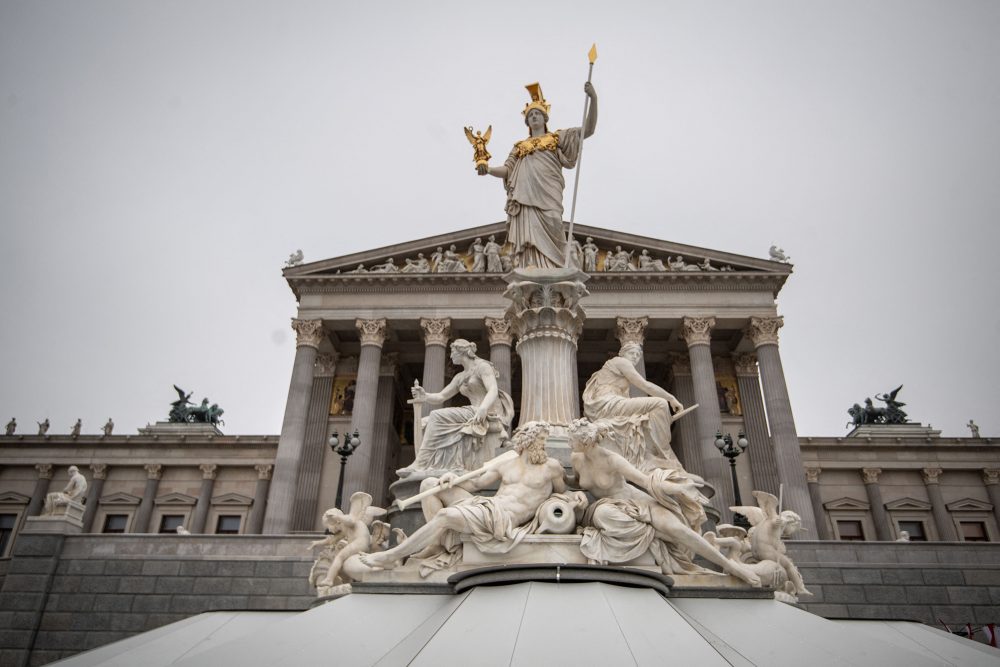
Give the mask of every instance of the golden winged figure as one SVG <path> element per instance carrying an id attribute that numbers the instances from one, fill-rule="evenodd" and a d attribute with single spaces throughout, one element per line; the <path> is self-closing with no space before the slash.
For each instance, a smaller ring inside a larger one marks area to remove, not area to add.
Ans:
<path id="1" fill-rule="evenodd" d="M 471 126 L 464 128 L 467 139 L 474 148 L 474 154 L 473 159 L 477 167 L 481 165 L 487 165 L 491 156 L 486 147 L 491 137 L 492 129 L 491 124 L 485 133 L 479 132 L 474 132 Z"/>

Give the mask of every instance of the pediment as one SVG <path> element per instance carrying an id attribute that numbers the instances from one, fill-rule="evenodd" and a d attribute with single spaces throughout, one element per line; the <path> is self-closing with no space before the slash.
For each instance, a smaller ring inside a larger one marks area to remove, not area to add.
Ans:
<path id="1" fill-rule="evenodd" d="M 908 497 L 885 503 L 885 509 L 893 511 L 929 511 L 932 505 L 928 502 L 913 498 Z"/>
<path id="2" fill-rule="evenodd" d="M 141 498 L 124 492 L 118 492 L 100 497 L 100 505 L 137 505 L 141 503 Z"/>
<path id="3" fill-rule="evenodd" d="M 253 502 L 253 498 L 237 493 L 226 493 L 212 498 L 212 505 L 243 506 L 250 506 Z"/>
<path id="4" fill-rule="evenodd" d="M 11 491 L 0 493 L 0 504 L 28 504 L 30 501 L 30 497 L 26 495 Z"/>
<path id="5" fill-rule="evenodd" d="M 868 511 L 871 505 L 867 502 L 861 501 L 852 498 L 844 497 L 839 499 L 824 503 L 824 507 L 828 510 Z"/>
<path id="6" fill-rule="evenodd" d="M 947 509 L 952 512 L 959 511 L 983 511 L 987 512 L 993 510 L 993 504 L 970 498 L 964 498 L 946 505 Z"/>
<path id="7" fill-rule="evenodd" d="M 185 494 L 177 492 L 172 492 L 157 497 L 154 502 L 155 505 L 172 505 L 177 506 L 181 505 L 188 506 L 196 504 L 197 500 L 195 497 Z"/>
<path id="8" fill-rule="evenodd" d="M 283 273 L 298 297 L 300 289 L 317 282 L 335 281 L 344 283 L 373 282 L 441 281 L 445 282 L 498 281 L 504 273 L 472 272 L 473 259 L 470 247 L 477 237 L 485 242 L 492 234 L 500 244 L 506 240 L 506 222 L 500 222 L 286 268 Z M 741 280 L 766 278 L 777 279 L 776 292 L 791 272 L 790 264 L 588 226 L 576 225 L 573 236 L 582 244 L 590 236 L 598 249 L 597 271 L 592 273 L 592 279 L 632 277 L 632 279 Z M 466 268 L 465 272 L 438 272 L 432 258 L 438 248 L 449 249 L 452 245 Z M 607 254 L 618 246 L 632 254 L 631 271 L 605 271 Z M 656 265 L 646 271 L 640 268 L 638 259 L 645 249 Z M 407 260 L 415 264 L 421 253 L 431 269 L 407 267 Z M 388 267 L 389 261 L 396 271 L 379 271 L 378 266 Z M 683 267 L 676 261 L 682 257 Z"/>

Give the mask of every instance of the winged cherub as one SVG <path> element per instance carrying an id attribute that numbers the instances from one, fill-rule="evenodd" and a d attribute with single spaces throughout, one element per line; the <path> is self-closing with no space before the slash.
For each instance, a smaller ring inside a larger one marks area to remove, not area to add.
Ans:
<path id="1" fill-rule="evenodd" d="M 788 557 L 782 538 L 790 536 L 801 529 L 801 518 L 795 512 L 788 510 L 778 513 L 778 497 L 763 491 L 752 491 L 753 495 L 760 507 L 742 506 L 729 507 L 732 511 L 742 514 L 747 518 L 752 526 L 748 534 L 752 557 L 758 561 L 770 560 L 776 562 L 785 570 L 789 581 L 794 587 L 794 595 L 812 595 L 805 587 L 798 569 Z"/>
<path id="2" fill-rule="evenodd" d="M 481 166 L 486 167 L 491 157 L 490 153 L 487 151 L 486 146 L 491 137 L 492 127 L 490 124 L 484 135 L 481 131 L 473 133 L 473 128 L 470 126 L 464 128 L 467 139 L 474 148 L 474 161 L 477 166 L 477 170 Z"/>
<path id="3" fill-rule="evenodd" d="M 386 514 L 386 510 L 372 505 L 372 496 L 364 492 L 355 492 L 350 499 L 350 508 L 346 514 L 338 508 L 328 509 L 323 516 L 323 523 L 330 535 L 321 540 L 313 541 L 308 548 L 323 547 L 314 564 L 309 577 L 310 584 L 317 588 L 319 595 L 327 595 L 339 592 L 349 592 L 350 577 L 340 574 L 344 563 L 351 555 L 372 550 L 372 545 L 381 545 L 387 541 L 390 529 L 388 523 L 374 520 Z"/>

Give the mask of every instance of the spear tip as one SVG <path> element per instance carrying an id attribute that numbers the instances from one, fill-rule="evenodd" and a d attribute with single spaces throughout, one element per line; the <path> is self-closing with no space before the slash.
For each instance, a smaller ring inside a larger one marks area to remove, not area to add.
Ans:
<path id="1" fill-rule="evenodd" d="M 596 43 L 594 43 L 589 51 L 588 56 L 590 64 L 594 64 L 597 58 L 597 54 Z"/>

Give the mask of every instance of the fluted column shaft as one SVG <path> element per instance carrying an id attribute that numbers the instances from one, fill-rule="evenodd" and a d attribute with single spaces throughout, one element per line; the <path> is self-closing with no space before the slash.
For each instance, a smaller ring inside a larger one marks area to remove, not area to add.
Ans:
<path id="1" fill-rule="evenodd" d="M 982 472 L 984 482 L 988 495 L 993 506 L 993 512 L 998 525 L 1000 525 L 1000 469 L 984 469 Z"/>
<path id="2" fill-rule="evenodd" d="M 447 347 L 451 330 L 451 320 L 447 318 L 420 318 L 420 324 L 423 334 L 425 349 L 422 383 L 424 390 L 428 393 L 436 393 L 441 391 L 444 387 L 447 359 Z M 430 412 L 441 407 L 441 403 L 426 402 L 423 408 L 423 416 L 427 416 Z"/>
<path id="3" fill-rule="evenodd" d="M 313 384 L 306 423 L 306 428 L 298 473 L 292 523 L 292 531 L 308 531 L 313 529 L 319 515 L 327 508 L 318 508 L 318 501 L 324 457 L 327 446 L 328 427 L 334 375 L 336 370 L 337 355 L 318 354 L 315 365 Z"/>
<path id="4" fill-rule="evenodd" d="M 147 475 L 147 479 L 143 496 L 132 525 L 131 533 L 146 533 L 150 532 L 150 523 L 160 480 L 162 473 L 162 466 L 158 464 L 144 465 Z"/>
<path id="5" fill-rule="evenodd" d="M 751 317 L 747 332 L 756 349 L 767 415 L 771 431 L 771 439 L 779 481 L 784 487 L 784 506 L 800 515 L 805 532 L 799 535 L 817 534 L 817 524 L 809 497 L 797 434 L 778 348 L 778 330 L 783 324 L 782 317 L 766 318 Z"/>
<path id="6" fill-rule="evenodd" d="M 806 476 L 810 498 L 817 525 L 817 537 L 821 540 L 835 540 L 822 500 L 822 497 L 819 484 L 820 468 L 806 468 Z"/>
<path id="7" fill-rule="evenodd" d="M 940 489 L 939 478 L 943 471 L 939 468 L 924 468 L 921 473 L 932 508 L 932 514 L 934 518 L 940 541 L 958 541 L 958 536 L 953 522 L 946 506 Z"/>
<path id="8" fill-rule="evenodd" d="M 319 345 L 323 337 L 321 320 L 306 320 L 294 319 L 291 326 L 297 333 L 297 347 L 275 463 L 274 479 L 269 492 L 267 515 L 265 519 L 264 532 L 268 534 L 285 534 L 291 530 L 298 474 L 306 429 L 306 424 L 313 383 L 314 368 Z"/>
<path id="9" fill-rule="evenodd" d="M 490 360 L 498 372 L 498 387 L 509 394 L 511 390 L 511 348 L 513 341 L 513 335 L 510 321 L 505 318 L 498 318 L 486 317 L 485 324 L 488 332 L 490 345 Z"/>
<path id="10" fill-rule="evenodd" d="M 721 416 L 710 344 L 710 334 L 715 325 L 715 317 L 698 318 L 684 317 L 682 334 L 688 346 L 694 394 L 694 400 L 699 406 L 693 414 L 681 419 L 695 418 L 699 450 L 703 461 L 704 477 L 717 491 L 711 502 L 722 516 L 728 516 L 728 508 L 734 504 L 734 494 L 731 477 L 725 460 L 714 445 L 716 434 L 721 426 Z"/>
<path id="11" fill-rule="evenodd" d="M 881 541 L 891 541 L 895 539 L 889 518 L 885 508 L 878 479 L 882 471 L 877 468 L 867 468 L 860 471 L 864 482 L 876 531 L 877 539 Z"/>
<path id="12" fill-rule="evenodd" d="M 25 512 L 25 517 L 37 516 L 43 507 L 45 499 L 49 489 L 53 473 L 51 464 L 36 464 L 35 466 L 38 476 L 31 498 Z"/>
<path id="13" fill-rule="evenodd" d="M 267 500 L 273 466 L 268 464 L 254 466 L 259 476 L 255 488 L 253 503 L 249 514 L 247 523 L 246 534 L 261 534 L 263 527 L 265 514 L 266 510 Z"/>
<path id="14" fill-rule="evenodd" d="M 385 507 L 388 501 L 389 463 L 391 456 L 391 446 L 397 442 L 393 429 L 394 415 L 396 404 L 396 365 L 394 361 L 390 363 L 383 363 L 376 396 L 376 417 L 374 425 L 375 437 L 372 443 L 372 456 L 369 476 L 364 490 L 371 494 L 376 505 Z"/>
<path id="15" fill-rule="evenodd" d="M 386 319 L 358 320 L 356 324 L 361 336 L 361 344 L 352 425 L 359 433 L 361 444 L 348 460 L 345 476 L 345 487 L 342 495 L 344 507 L 348 507 L 351 494 L 358 491 L 367 491 L 376 441 L 375 423 L 382 350 L 386 333 Z"/>
<path id="16" fill-rule="evenodd" d="M 694 415 L 689 415 L 678 420 L 672 432 L 675 439 L 672 445 L 675 453 L 681 461 L 686 471 L 705 477 L 704 462 L 698 436 L 697 421 Z M 672 362 L 673 389 L 675 397 L 686 407 L 696 403 L 690 364 L 688 357 L 677 355 Z"/>
<path id="17" fill-rule="evenodd" d="M 103 495 L 103 488 L 107 473 L 107 464 L 91 464 L 92 478 L 89 485 L 86 505 L 84 514 L 82 520 L 82 532 L 87 533 L 92 532 L 93 523 L 96 515 L 101 496 Z"/>
<path id="18" fill-rule="evenodd" d="M 751 354 L 734 355 L 734 363 L 743 415 L 743 420 L 750 445 L 747 451 L 755 490 L 762 490 L 775 495 L 779 494 L 779 478 L 771 438 L 768 432 L 766 416 L 755 356 Z"/>
<path id="19" fill-rule="evenodd" d="M 203 464 L 199 466 L 203 476 L 199 495 L 188 530 L 192 533 L 200 534 L 205 532 L 205 526 L 211 502 L 214 485 L 217 473 L 217 465 L 213 464 Z"/>

